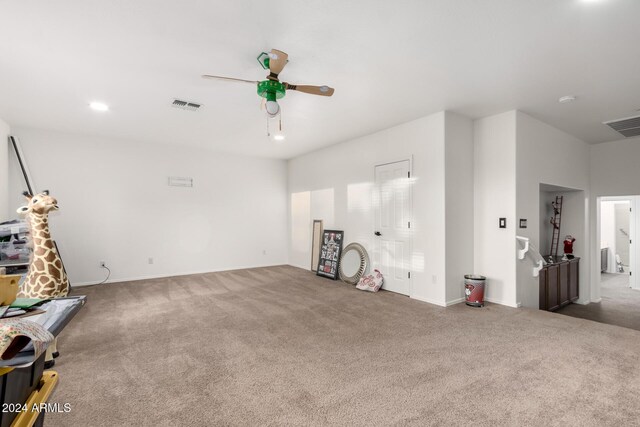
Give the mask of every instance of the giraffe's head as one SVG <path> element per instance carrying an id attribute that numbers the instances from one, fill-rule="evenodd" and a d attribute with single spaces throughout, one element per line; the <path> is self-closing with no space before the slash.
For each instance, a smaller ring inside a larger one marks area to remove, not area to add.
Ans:
<path id="1" fill-rule="evenodd" d="M 17 209 L 18 214 L 22 214 L 33 213 L 43 215 L 47 215 L 50 211 L 59 209 L 56 199 L 49 195 L 49 191 L 47 190 L 34 196 L 27 192 L 23 193 L 28 202 L 28 204 Z"/>

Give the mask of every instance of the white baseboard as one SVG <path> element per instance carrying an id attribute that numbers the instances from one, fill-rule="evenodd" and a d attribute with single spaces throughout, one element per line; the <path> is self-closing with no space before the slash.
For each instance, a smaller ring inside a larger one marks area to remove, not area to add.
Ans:
<path id="1" fill-rule="evenodd" d="M 459 304 L 465 301 L 465 298 L 460 298 L 444 302 L 428 298 L 421 297 L 412 295 L 411 298 L 416 299 L 419 301 L 425 302 L 443 307 L 450 307 L 453 305 Z M 514 304 L 499 300 L 491 298 L 485 298 L 484 300 L 491 303 L 496 304 L 505 305 L 508 307 L 518 308 L 522 307 L 522 303 L 518 303 Z"/>
<path id="2" fill-rule="evenodd" d="M 438 306 L 445 307 L 447 306 L 446 302 L 441 301 L 439 300 L 435 300 L 428 298 L 412 295 L 409 297 L 413 299 L 431 304 L 437 305 Z"/>
<path id="3" fill-rule="evenodd" d="M 72 283 L 72 288 L 78 287 L 89 286 L 100 284 L 105 284 L 125 282 L 173 277 L 192 275 L 197 274 L 203 274 L 219 272 L 257 268 L 289 265 L 285 263 L 286 264 L 271 264 L 247 266 L 243 266 L 233 267 L 215 270 L 207 270 L 171 273 L 155 275 L 147 275 L 131 277 L 109 279 L 109 280 L 103 283 L 103 281 L 92 281 Z"/>
<path id="4" fill-rule="evenodd" d="M 411 298 L 424 302 L 436 305 L 443 307 L 448 307 L 465 301 L 465 298 L 461 298 L 448 301 L 444 302 L 439 300 L 436 300 L 419 296 L 411 296 Z M 485 298 L 485 301 L 497 304 L 503 305 L 514 308 L 518 308 L 521 307 L 521 303 L 515 303 L 517 304 L 509 303 L 505 302 L 497 299 Z"/>
<path id="5" fill-rule="evenodd" d="M 519 302 L 514 305 L 515 304 L 506 303 L 503 301 L 498 300 L 489 298 L 484 298 L 486 302 L 503 305 L 515 308 L 519 308 L 523 305 Z M 461 298 L 456 299 L 448 301 L 447 301 L 445 306 L 447 307 L 458 304 L 466 301 L 464 297 Z M 437 304 L 440 305 L 442 304 Z"/>
<path id="6" fill-rule="evenodd" d="M 484 300 L 491 303 L 498 304 L 514 308 L 519 308 L 521 307 L 521 303 L 512 303 L 492 298 L 485 297 Z"/>
<path id="7" fill-rule="evenodd" d="M 313 272 L 310 268 L 310 266 L 303 266 L 295 264 L 287 264 L 287 265 L 298 268 L 309 271 L 313 273 Z"/>

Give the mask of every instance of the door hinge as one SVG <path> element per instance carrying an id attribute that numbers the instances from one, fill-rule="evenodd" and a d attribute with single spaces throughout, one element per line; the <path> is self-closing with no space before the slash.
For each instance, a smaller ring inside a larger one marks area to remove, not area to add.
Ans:
<path id="1" fill-rule="evenodd" d="M 408 172 L 408 178 L 410 178 L 410 172 Z"/>
<path id="2" fill-rule="evenodd" d="M 409 271 L 408 273 L 408 277 L 410 280 L 411 276 L 411 274 Z"/>
<path id="3" fill-rule="evenodd" d="M 408 228 L 410 228 L 411 227 L 410 220 L 408 223 Z"/>

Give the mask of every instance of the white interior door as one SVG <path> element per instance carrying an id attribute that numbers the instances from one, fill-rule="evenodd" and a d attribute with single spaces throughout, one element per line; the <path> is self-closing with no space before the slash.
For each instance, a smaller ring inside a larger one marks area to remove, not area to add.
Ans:
<path id="1" fill-rule="evenodd" d="M 377 203 L 375 203 L 375 225 L 374 266 L 380 270 L 384 277 L 383 289 L 403 294 L 409 296 L 411 289 L 410 267 L 411 253 L 411 224 L 412 212 L 410 174 L 410 164 L 408 160 L 376 166 L 375 171 L 376 194 Z"/>
<path id="2" fill-rule="evenodd" d="M 615 237 L 616 251 L 626 271 L 628 270 L 629 266 L 630 255 L 629 253 L 631 241 L 630 228 L 631 205 L 630 202 L 624 201 L 614 205 L 615 229 Z"/>

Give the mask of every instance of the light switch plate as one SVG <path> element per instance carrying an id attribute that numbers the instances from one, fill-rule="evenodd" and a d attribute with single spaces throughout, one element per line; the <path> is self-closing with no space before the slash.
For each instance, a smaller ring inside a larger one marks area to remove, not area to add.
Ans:
<path id="1" fill-rule="evenodd" d="M 499 218 L 499 228 L 506 228 L 506 218 Z"/>

